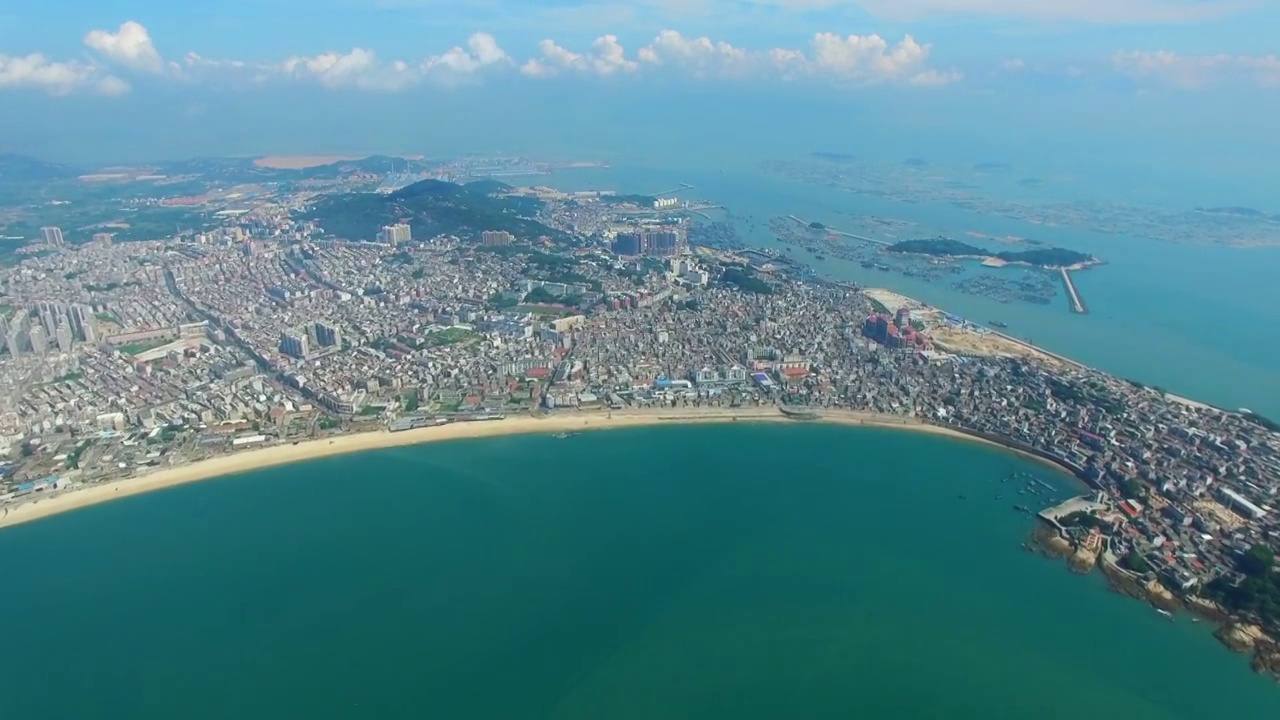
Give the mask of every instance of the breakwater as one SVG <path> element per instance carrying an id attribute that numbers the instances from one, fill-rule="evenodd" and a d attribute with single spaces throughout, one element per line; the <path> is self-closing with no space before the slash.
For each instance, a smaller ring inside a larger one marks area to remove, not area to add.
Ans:
<path id="1" fill-rule="evenodd" d="M 1061 268 L 1060 270 L 1064 286 L 1068 296 L 1069 307 L 1073 313 L 1082 314 L 1087 314 L 1088 310 L 1081 299 L 1069 272 L 1066 268 Z"/>

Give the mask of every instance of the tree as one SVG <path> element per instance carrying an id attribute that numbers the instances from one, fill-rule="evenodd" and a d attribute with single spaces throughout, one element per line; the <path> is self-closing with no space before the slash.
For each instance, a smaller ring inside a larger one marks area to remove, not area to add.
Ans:
<path id="1" fill-rule="evenodd" d="M 1257 544 L 1241 556 L 1239 563 L 1239 569 L 1247 575 L 1254 577 L 1263 577 L 1273 568 L 1275 559 L 1274 553 L 1267 545 Z"/>
<path id="2" fill-rule="evenodd" d="M 1139 554 L 1135 551 L 1131 551 L 1123 557 L 1120 562 L 1120 566 L 1135 573 L 1142 574 L 1151 571 L 1149 563 Z"/>

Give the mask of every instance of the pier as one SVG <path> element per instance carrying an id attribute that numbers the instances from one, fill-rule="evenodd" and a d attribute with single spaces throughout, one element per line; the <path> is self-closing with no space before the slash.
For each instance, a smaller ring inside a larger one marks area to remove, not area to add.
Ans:
<path id="1" fill-rule="evenodd" d="M 695 186 L 685 183 L 679 183 L 679 186 L 676 188 L 652 194 L 652 197 L 657 198 L 682 192 L 694 189 Z"/>
<path id="2" fill-rule="evenodd" d="M 1088 311 L 1081 299 L 1067 269 L 1062 267 L 1060 270 L 1062 277 L 1064 286 L 1068 294 L 1069 306 L 1072 312 L 1078 314 L 1087 314 Z"/>

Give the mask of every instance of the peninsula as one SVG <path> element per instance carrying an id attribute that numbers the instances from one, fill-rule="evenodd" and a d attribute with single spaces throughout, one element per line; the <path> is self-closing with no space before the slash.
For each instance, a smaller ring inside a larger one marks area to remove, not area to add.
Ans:
<path id="1" fill-rule="evenodd" d="M 8 401 L 0 418 L 8 455 L 0 473 L 0 513 L 9 523 L 193 480 L 344 452 L 440 439 L 670 422 L 784 421 L 782 407 L 803 418 L 924 430 L 996 443 L 1060 466 L 1094 488 L 1113 527 L 1109 545 L 1118 556 L 1144 558 L 1143 578 L 1188 603 L 1210 603 L 1261 639 L 1280 636 L 1280 611 L 1251 559 L 1264 555 L 1280 528 L 1270 504 L 1280 486 L 1280 438 L 1261 417 L 1213 408 L 1115 377 L 892 292 L 818 280 L 802 263 L 770 251 L 705 247 L 689 243 L 689 220 L 638 218 L 599 196 L 482 182 L 419 181 L 388 192 L 370 192 L 367 168 L 354 168 L 350 187 L 297 185 L 256 196 L 205 232 L 125 243 L 104 234 L 70 243 L 54 225 L 0 277 L 2 287 L 0 392 Z M 1022 255 L 1018 262 L 1061 262 L 1074 257 Z"/>

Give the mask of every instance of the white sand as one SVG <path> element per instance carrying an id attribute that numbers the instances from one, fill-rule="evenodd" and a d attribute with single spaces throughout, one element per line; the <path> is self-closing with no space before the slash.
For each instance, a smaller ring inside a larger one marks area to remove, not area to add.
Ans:
<path id="1" fill-rule="evenodd" d="M 135 477 L 80 487 L 9 507 L 0 521 L 0 529 L 109 501 L 194 482 L 270 467 L 368 450 L 451 440 L 520 434 L 570 432 L 669 424 L 722 423 L 740 420 L 751 422 L 796 422 L 783 416 L 775 407 L 723 409 L 662 409 L 638 411 L 557 412 L 543 417 L 520 416 L 491 421 L 465 422 L 393 433 L 384 430 L 250 449 L 178 466 L 159 468 Z M 914 419 L 863 412 L 822 410 L 820 422 L 860 426 L 891 427 L 952 437 L 995 446 L 1000 445 L 945 428 L 925 424 Z"/>

